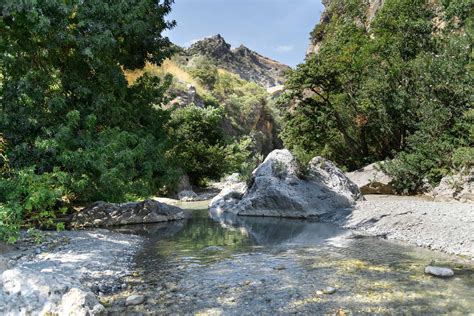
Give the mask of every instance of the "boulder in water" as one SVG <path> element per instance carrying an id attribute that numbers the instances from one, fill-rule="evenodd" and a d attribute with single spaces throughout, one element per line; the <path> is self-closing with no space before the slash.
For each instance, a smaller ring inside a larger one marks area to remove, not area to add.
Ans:
<path id="1" fill-rule="evenodd" d="M 264 162 L 253 171 L 253 176 L 250 185 L 246 186 L 242 183 L 226 188 L 215 198 L 210 202 L 210 210 L 216 212 L 231 212 L 238 215 L 287 217 L 300 218 L 316 217 L 326 214 L 354 207 L 356 200 L 361 199 L 362 195 L 357 186 L 350 180 L 331 162 L 321 157 L 316 157 L 311 160 L 305 171 L 301 172 L 295 157 L 287 150 L 275 150 L 268 155 Z"/>
<path id="2" fill-rule="evenodd" d="M 97 202 L 77 213 L 73 217 L 72 222 L 72 226 L 76 228 L 87 227 L 99 227 L 116 226 L 132 224 L 154 223 L 178 220 L 185 218 L 185 212 L 180 208 L 153 200 L 148 200 L 141 202 L 134 202 L 119 204 L 101 202 Z"/>

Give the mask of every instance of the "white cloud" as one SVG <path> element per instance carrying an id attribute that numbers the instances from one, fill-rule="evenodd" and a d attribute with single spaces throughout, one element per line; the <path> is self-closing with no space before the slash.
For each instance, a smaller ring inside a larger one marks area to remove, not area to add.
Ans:
<path id="1" fill-rule="evenodd" d="M 294 50 L 294 46 L 292 45 L 280 45 L 275 48 L 275 51 L 282 53 L 287 52 L 293 51 Z"/>

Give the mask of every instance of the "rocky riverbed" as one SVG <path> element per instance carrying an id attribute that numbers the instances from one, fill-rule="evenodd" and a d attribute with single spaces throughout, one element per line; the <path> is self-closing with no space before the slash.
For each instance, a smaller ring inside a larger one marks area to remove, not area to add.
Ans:
<path id="1" fill-rule="evenodd" d="M 0 290 L 0 314 L 15 315 L 43 314 L 50 312 L 60 314 L 75 314 L 79 315 L 98 314 L 106 310 L 100 302 L 101 296 L 124 290 L 128 287 L 123 281 L 124 277 L 133 273 L 133 260 L 143 241 L 143 237 L 122 234 L 105 230 L 97 230 L 91 231 L 69 231 L 45 233 L 38 245 L 34 238 L 24 235 L 17 246 L 9 248 L 7 252 L 0 255 L 0 261 L 4 263 L 3 268 L 0 264 L 0 279 L 2 286 Z"/>
<path id="2" fill-rule="evenodd" d="M 470 299 L 474 293 L 474 266 L 468 260 L 373 237 L 365 237 L 334 225 L 305 220 L 252 217 L 241 217 L 209 218 L 206 211 L 196 211 L 192 219 L 181 225 L 169 224 L 148 237 L 136 260 L 139 273 L 128 280 L 135 290 L 107 297 L 109 310 L 116 313 L 201 314 L 211 315 L 300 314 L 372 313 L 385 314 L 401 313 L 422 314 L 464 313 L 472 311 L 474 306 Z M 452 267 L 455 276 L 449 279 L 437 278 L 424 273 L 427 265 Z M 133 306 L 126 306 L 127 297 L 136 294 L 143 295 L 143 302 Z"/>
<path id="3" fill-rule="evenodd" d="M 425 198 L 375 195 L 368 195 L 365 201 L 359 201 L 354 209 L 347 213 L 336 213 L 324 219 L 322 219 L 365 234 L 403 241 L 414 245 L 458 255 L 474 258 L 474 203 L 461 203 L 456 201 L 446 202 L 438 202 L 430 201 Z"/>
<path id="4" fill-rule="evenodd" d="M 236 216 L 232 214 L 209 215 L 206 202 L 174 203 L 192 210 L 192 217 L 181 221 L 149 225 L 125 226 L 112 230 L 67 231 L 47 233 L 39 246 L 27 234 L 16 247 L 0 247 L 0 268 L 2 283 L 0 290 L 0 314 L 39 313 L 47 311 L 63 314 L 77 313 L 102 314 L 223 314 L 227 315 L 280 314 L 355 314 L 360 313 L 467 314 L 474 310 L 474 266 L 470 252 L 462 252 L 467 258 L 459 257 L 408 245 L 415 240 L 424 240 L 426 248 L 437 239 L 435 232 L 446 239 L 446 246 L 437 248 L 445 252 L 454 252 L 452 245 L 467 243 L 468 250 L 472 237 L 469 204 L 432 202 L 411 198 L 369 196 L 366 201 L 358 202 L 357 207 L 347 217 L 323 218 L 352 229 L 343 229 L 336 225 L 309 220 Z M 451 268 L 455 276 L 439 279 L 426 273 L 427 266 Z M 389 241 L 371 235 L 403 240 L 409 242 Z"/>

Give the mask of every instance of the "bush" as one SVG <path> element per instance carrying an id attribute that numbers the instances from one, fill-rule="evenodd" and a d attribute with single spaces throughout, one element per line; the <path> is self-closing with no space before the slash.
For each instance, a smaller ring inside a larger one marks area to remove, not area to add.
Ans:
<path id="1" fill-rule="evenodd" d="M 172 49 L 169 40 L 161 35 L 163 31 L 172 27 L 175 23 L 166 21 L 165 17 L 171 10 L 171 0 L 157 1 L 152 0 L 88 2 L 78 5 L 77 1 L 23 1 L 7 0 L 2 2 L 0 49 L 0 165 L 2 176 L 0 183 L 0 238 L 12 240 L 21 226 L 51 226 L 57 214 L 65 211 L 57 201 L 77 202 L 101 199 L 112 201 L 122 201 L 171 189 L 178 173 L 176 167 L 163 157 L 168 143 L 163 126 L 168 117 L 160 107 L 164 102 L 164 92 L 171 82 L 167 76 L 163 79 L 144 75 L 129 86 L 123 70 L 141 69 L 148 63 L 158 64 L 171 55 Z"/>
<path id="2" fill-rule="evenodd" d="M 188 66 L 190 74 L 208 88 L 212 89 L 216 83 L 218 79 L 218 71 L 216 66 L 209 60 L 203 56 L 194 57 L 190 62 Z"/>
<path id="3" fill-rule="evenodd" d="M 368 5 L 360 1 L 343 1 L 335 0 L 328 6 L 330 18 L 322 27 L 315 29 L 320 41 L 319 53 L 309 58 L 290 75 L 287 82 L 287 91 L 282 95 L 281 102 L 287 106 L 285 125 L 281 135 L 286 147 L 292 150 L 302 162 L 312 156 L 320 155 L 332 160 L 347 170 L 355 170 L 369 163 L 389 159 L 395 160 L 387 166 L 387 170 L 395 179 L 395 185 L 401 193 L 414 193 L 423 189 L 426 183 L 436 184 L 444 175 L 454 168 L 459 169 L 472 165 L 472 149 L 474 145 L 472 111 L 473 82 L 470 28 L 457 28 L 448 22 L 443 30 L 436 29 L 433 23 L 435 15 L 439 15 L 426 0 L 387 0 L 377 13 L 370 26 L 370 30 L 357 27 L 358 21 L 352 13 L 355 5 L 363 8 Z M 442 2 L 446 19 L 452 19 L 458 26 L 467 25 L 470 18 L 467 12 L 472 6 L 463 0 L 448 0 Z"/>
<path id="4" fill-rule="evenodd" d="M 174 110 L 171 114 L 171 118 L 166 126 L 169 138 L 172 143 L 171 149 L 167 153 L 168 159 L 175 159 L 194 184 L 202 184 L 208 179 L 212 179 L 217 180 L 226 173 L 238 171 L 242 163 L 246 161 L 250 154 L 247 148 L 249 145 L 247 140 L 241 143 L 235 142 L 228 143 L 225 139 L 221 128 L 222 118 L 222 108 L 200 108 L 191 104 L 185 108 Z"/>
<path id="5" fill-rule="evenodd" d="M 67 174 L 56 170 L 50 173 L 45 173 L 40 175 L 36 174 L 33 168 L 27 168 L 19 171 L 9 178 L 3 178 L 0 181 L 0 238 L 9 242 L 15 242 L 20 226 L 32 226 L 64 228 L 61 223 L 56 225 L 55 220 L 58 214 L 66 214 L 67 208 L 61 206 L 61 202 L 68 199 L 67 183 L 70 181 Z"/>

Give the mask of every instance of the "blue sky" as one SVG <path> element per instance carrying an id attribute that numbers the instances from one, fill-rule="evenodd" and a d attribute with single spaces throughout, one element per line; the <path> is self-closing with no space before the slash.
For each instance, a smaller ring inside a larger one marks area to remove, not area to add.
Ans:
<path id="1" fill-rule="evenodd" d="M 309 33 L 318 21 L 323 8 L 320 0 L 175 0 L 172 13 L 167 18 L 177 20 L 178 25 L 172 30 L 166 33 L 175 44 L 187 47 L 194 41 L 199 39 L 220 33 L 233 48 L 242 44 L 263 55 L 292 66 L 302 62 L 309 42 Z"/>

